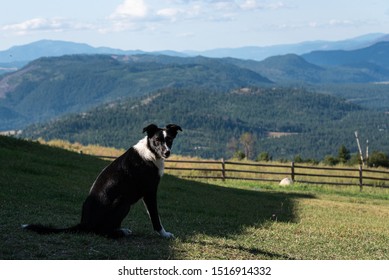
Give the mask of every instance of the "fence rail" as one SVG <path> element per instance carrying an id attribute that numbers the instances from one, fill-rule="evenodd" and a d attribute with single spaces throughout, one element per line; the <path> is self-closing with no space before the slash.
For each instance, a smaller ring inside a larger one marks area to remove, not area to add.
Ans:
<path id="1" fill-rule="evenodd" d="M 357 168 L 310 166 L 292 163 L 290 164 L 254 163 L 229 161 L 223 160 L 166 160 L 165 169 L 168 173 L 182 177 L 189 178 L 230 180 L 246 180 L 257 181 L 280 182 L 283 178 L 287 177 L 291 179 L 295 182 L 310 184 L 349 186 L 359 186 L 362 191 L 363 186 L 389 188 L 389 170 L 377 170 L 360 166 Z M 115 157 L 103 156 L 97 156 L 101 158 L 113 159 Z"/>

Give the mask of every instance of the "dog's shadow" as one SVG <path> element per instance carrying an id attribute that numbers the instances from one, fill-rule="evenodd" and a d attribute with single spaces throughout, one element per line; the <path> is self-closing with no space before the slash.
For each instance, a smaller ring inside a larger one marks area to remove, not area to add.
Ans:
<path id="1" fill-rule="evenodd" d="M 249 228 L 261 228 L 272 222 L 284 222 L 291 223 L 298 222 L 299 218 L 296 209 L 296 198 L 314 198 L 312 195 L 261 190 L 250 190 L 222 187 L 212 184 L 182 179 L 173 176 L 165 175 L 159 188 L 158 200 L 162 222 L 167 230 L 172 231 L 182 242 L 195 243 L 201 246 L 213 245 L 194 236 L 210 236 L 218 238 L 226 238 L 240 234 Z M 286 259 L 291 257 L 276 254 L 258 249 L 254 249 L 250 253 L 255 255 L 273 258 Z M 165 254 L 170 256 L 175 255 L 173 247 L 167 246 Z M 235 248 L 240 250 L 245 248 Z"/>
<path id="2" fill-rule="evenodd" d="M 298 222 L 298 216 L 296 210 L 296 198 L 314 198 L 314 196 L 308 194 L 280 192 L 261 190 L 250 190 L 222 187 L 216 185 L 181 179 L 171 176 L 167 176 L 161 184 L 159 192 L 159 202 L 161 210 L 161 216 L 174 228 L 184 235 L 196 233 L 202 233 L 214 236 L 225 236 L 238 233 L 249 226 L 258 227 L 269 221 L 288 222 Z"/>

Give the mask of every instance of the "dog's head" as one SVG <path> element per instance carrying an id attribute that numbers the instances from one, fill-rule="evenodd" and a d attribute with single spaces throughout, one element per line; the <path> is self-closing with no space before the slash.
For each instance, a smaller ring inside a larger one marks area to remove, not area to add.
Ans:
<path id="1" fill-rule="evenodd" d="M 182 131 L 181 127 L 175 124 L 170 124 L 165 127 L 167 128 L 158 128 L 155 124 L 151 124 L 143 129 L 143 133 L 147 131 L 148 148 L 159 158 L 167 159 L 170 155 L 170 151 L 173 143 L 173 141 L 179 131 Z"/>

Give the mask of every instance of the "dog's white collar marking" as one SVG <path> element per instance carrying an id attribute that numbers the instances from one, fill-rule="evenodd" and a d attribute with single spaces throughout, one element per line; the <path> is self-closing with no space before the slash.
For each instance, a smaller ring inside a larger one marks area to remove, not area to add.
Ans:
<path id="1" fill-rule="evenodd" d="M 144 160 L 148 161 L 152 161 L 157 168 L 158 168 L 160 177 L 162 177 L 164 173 L 164 159 L 160 158 L 156 158 L 155 154 L 149 150 L 147 143 L 147 136 L 142 139 L 135 145 L 134 144 L 134 148 Z"/>

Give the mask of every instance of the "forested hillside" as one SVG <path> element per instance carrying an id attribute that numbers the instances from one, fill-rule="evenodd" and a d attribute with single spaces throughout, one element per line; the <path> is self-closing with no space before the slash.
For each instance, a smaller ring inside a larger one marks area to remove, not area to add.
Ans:
<path id="1" fill-rule="evenodd" d="M 147 97 L 133 98 L 107 104 L 85 113 L 77 114 L 43 125 L 35 125 L 25 130 L 24 136 L 32 138 L 42 137 L 46 139 L 60 138 L 83 143 L 92 143 L 123 148 L 127 148 L 143 137 L 141 131 L 144 126 L 150 123 L 161 125 L 176 123 L 182 126 L 184 131 L 175 143 L 174 152 L 180 154 L 213 158 L 230 157 L 238 150 L 244 150 L 240 139 L 243 134 L 248 133 L 252 136 L 250 157 L 255 158 L 260 152 L 269 152 L 274 159 L 291 159 L 297 155 L 307 158 L 321 159 L 327 154 L 336 154 L 341 145 L 346 145 L 352 152 L 356 152 L 354 131 L 358 130 L 362 138 L 369 137 L 372 149 L 381 150 L 389 150 L 389 144 L 386 140 L 389 136 L 389 115 L 370 111 L 334 97 L 316 93 L 297 88 L 252 88 L 224 91 L 201 89 L 169 89 L 157 91 Z"/>
<path id="2" fill-rule="evenodd" d="M 373 87 L 380 83 L 387 86 L 389 79 L 389 66 L 386 58 L 389 54 L 389 43 L 380 43 L 358 51 L 328 52 L 313 53 L 302 57 L 293 54 L 271 57 L 262 61 L 244 60 L 225 58 L 221 59 L 201 57 L 180 57 L 144 54 L 134 55 L 71 55 L 59 57 L 45 57 L 34 61 L 18 71 L 0 76 L 0 130 L 20 129 L 31 123 L 42 122 L 71 113 L 82 112 L 105 103 L 136 96 L 142 96 L 166 88 L 187 88 L 195 90 L 210 90 L 224 92 L 243 87 L 274 85 L 312 86 L 322 88 L 332 94 L 331 88 L 323 86 L 330 84 L 344 85 L 352 83 L 357 86 L 340 92 L 349 99 L 356 100 L 352 95 L 359 85 Z M 364 106 L 364 102 L 385 109 L 388 94 L 372 94 L 369 89 L 357 98 L 364 101 L 358 103 Z M 316 65 L 306 61 L 304 57 L 326 59 L 332 60 L 343 54 L 344 58 L 336 65 Z M 350 60 L 356 63 L 350 64 Z"/>
<path id="3" fill-rule="evenodd" d="M 275 159 L 290 159 L 298 155 L 304 158 L 322 159 L 325 155 L 336 154 L 341 145 L 345 145 L 351 152 L 357 152 L 353 131 L 358 130 L 363 140 L 369 139 L 372 150 L 388 151 L 388 113 L 389 66 L 386 59 L 378 60 L 382 54 L 389 54 L 389 44 L 380 43 L 361 50 L 345 52 L 349 61 L 353 55 L 361 55 L 357 64 L 316 65 L 294 54 L 272 57 L 261 61 L 241 60 L 229 58 L 220 59 L 201 57 L 177 57 L 162 55 L 71 55 L 59 57 L 45 57 L 34 61 L 18 71 L 0 76 L 0 130 L 11 130 L 24 129 L 29 125 L 34 124 L 25 130 L 23 136 L 54 138 L 126 148 L 132 145 L 142 136 L 141 131 L 144 126 L 152 122 L 162 125 L 173 122 L 181 125 L 185 131 L 176 144 L 176 152 L 186 155 L 217 158 L 230 157 L 237 151 L 243 151 L 252 159 L 262 152 L 267 152 Z"/>
<path id="4" fill-rule="evenodd" d="M 0 78 L 0 114 L 5 115 L 0 121 L 0 130 L 21 128 L 27 124 L 46 120 L 63 115 L 67 113 L 83 111 L 104 103 L 128 97 L 145 95 L 156 90 L 170 87 L 179 88 L 184 87 L 204 89 L 228 90 L 236 87 L 261 85 L 272 83 L 257 73 L 219 60 L 203 58 L 193 58 L 187 61 L 172 57 L 144 55 L 129 56 L 85 55 L 74 55 L 59 57 L 41 58 L 31 63 L 21 70 L 7 75 Z"/>

